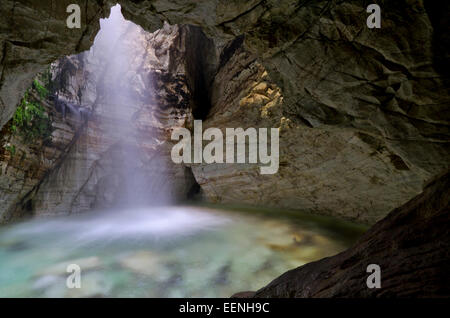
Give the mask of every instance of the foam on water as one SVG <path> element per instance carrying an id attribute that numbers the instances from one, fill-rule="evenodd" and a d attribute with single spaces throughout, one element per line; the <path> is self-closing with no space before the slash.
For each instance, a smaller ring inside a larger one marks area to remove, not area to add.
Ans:
<path id="1" fill-rule="evenodd" d="M 29 238 L 38 236 L 45 237 L 63 234 L 65 238 L 70 238 L 72 248 L 76 245 L 117 240 L 154 239 L 158 240 L 166 238 L 173 239 L 200 231 L 212 229 L 230 223 L 231 219 L 204 209 L 176 206 L 162 206 L 153 208 L 136 208 L 108 211 L 99 211 L 66 217 L 44 218 L 21 223 L 11 228 L 9 235 L 20 238 Z"/>

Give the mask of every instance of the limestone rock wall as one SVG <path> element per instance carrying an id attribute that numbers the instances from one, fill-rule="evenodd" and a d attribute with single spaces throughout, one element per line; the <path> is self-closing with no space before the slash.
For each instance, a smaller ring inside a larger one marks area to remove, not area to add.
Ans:
<path id="1" fill-rule="evenodd" d="M 35 75 L 43 70 L 52 62 L 61 57 L 89 49 L 99 28 L 99 19 L 106 16 L 109 12 L 109 6 L 103 1 L 73 1 L 69 0 L 53 1 L 49 0 L 35 1 L 18 1 L 2 0 L 0 8 L 0 128 L 12 117 L 16 106 L 26 90 L 31 84 Z M 69 29 L 66 25 L 66 20 L 69 15 L 66 11 L 67 6 L 73 3 L 79 3 L 83 10 L 81 28 Z"/>
<path id="2" fill-rule="evenodd" d="M 410 163 L 405 163 L 392 147 L 392 141 L 354 129 L 321 125 L 314 127 L 305 120 L 292 115 L 287 112 L 289 106 L 284 93 L 257 58 L 237 43 L 230 43 L 229 47 L 234 46 L 234 52 L 218 71 L 212 85 L 211 108 L 203 124 L 205 129 L 211 127 L 221 127 L 225 136 L 225 127 L 273 127 L 280 128 L 280 168 L 275 175 L 260 175 L 259 165 L 237 164 L 212 164 L 192 165 L 193 172 L 207 199 L 214 202 L 241 203 L 300 209 L 314 213 L 332 215 L 365 223 L 373 223 L 385 216 L 387 212 L 402 204 L 422 191 L 423 184 L 431 174 Z M 446 144 L 429 142 L 430 152 L 434 150 L 428 168 L 438 169 L 448 165 Z M 420 142 L 406 149 L 412 155 L 416 150 L 421 157 Z M 404 142 L 411 145 L 410 141 Z"/>
<path id="3" fill-rule="evenodd" d="M 26 140 L 19 134 L 11 130 L 12 121 L 3 127 L 1 134 L 0 153 L 0 165 L 1 169 L 0 178 L 0 223 L 5 223 L 13 219 L 33 214 L 34 206 L 32 199 L 35 189 L 46 176 L 61 160 L 68 149 L 77 131 L 81 124 L 80 118 L 70 113 L 63 114 L 62 110 L 54 107 L 53 101 L 48 98 L 43 100 L 34 89 L 30 89 L 29 94 L 29 99 L 41 103 L 50 119 L 52 127 L 51 142 L 40 137 L 36 137 L 31 141 Z"/>

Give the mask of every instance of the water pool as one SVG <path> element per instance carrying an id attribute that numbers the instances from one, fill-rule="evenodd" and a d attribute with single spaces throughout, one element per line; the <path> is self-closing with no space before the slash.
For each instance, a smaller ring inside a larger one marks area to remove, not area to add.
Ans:
<path id="1" fill-rule="evenodd" d="M 213 208 L 206 206 L 171 206 L 146 209 L 95 212 L 63 217 L 38 218 L 0 227 L 0 297 L 228 297 L 234 293 L 247 290 L 257 290 L 284 272 L 309 262 L 338 253 L 353 243 L 366 228 L 328 218 L 314 217 L 297 213 L 261 213 L 261 209 L 227 208 Z M 68 288 L 65 283 L 69 274 L 66 270 L 69 264 L 78 264 L 81 269 L 81 288 Z"/>

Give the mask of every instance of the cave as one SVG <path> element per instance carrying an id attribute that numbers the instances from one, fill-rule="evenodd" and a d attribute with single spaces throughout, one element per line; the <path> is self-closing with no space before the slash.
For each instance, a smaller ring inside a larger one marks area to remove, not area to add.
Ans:
<path id="1" fill-rule="evenodd" d="M 449 123 L 448 20 L 443 8 L 425 1 L 373 1 L 381 6 L 381 28 L 368 28 L 366 1 L 154 1 L 104 0 L 79 2 L 79 26 L 68 23 L 70 1 L 4 1 L 0 7 L 0 166 L 0 297 L 127 297 L 346 298 L 449 297 L 450 230 L 449 197 Z M 277 168 L 265 174 L 260 150 L 262 130 L 276 129 L 276 138 L 265 137 L 272 160 L 276 155 Z M 233 156 L 211 161 L 197 156 L 196 147 L 226 151 L 232 140 Z M 82 269 L 82 288 L 68 288 L 66 268 L 72 263 Z M 173 151 L 181 140 L 173 137 L 181 130 L 194 137 L 177 155 L 193 160 L 174 160 Z M 381 284 L 369 284 L 373 264 L 380 269 Z M 224 132 L 239 128 L 242 148 Z"/>

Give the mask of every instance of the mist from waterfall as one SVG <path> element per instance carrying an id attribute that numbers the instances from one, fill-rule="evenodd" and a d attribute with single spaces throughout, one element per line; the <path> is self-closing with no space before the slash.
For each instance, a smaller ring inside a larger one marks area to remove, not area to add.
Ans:
<path id="1" fill-rule="evenodd" d="M 120 5 L 112 6 L 109 18 L 100 20 L 100 30 L 90 51 L 94 59 L 98 58 L 103 66 L 103 71 L 98 81 L 97 88 L 97 104 L 94 109 L 100 123 L 111 142 L 105 161 L 109 162 L 110 170 L 109 174 L 115 176 L 112 180 L 116 191 L 109 193 L 109 200 L 113 201 L 115 206 L 122 207 L 151 206 L 155 205 L 168 204 L 170 191 L 166 186 L 165 163 L 155 148 L 157 144 L 156 133 L 151 121 L 142 122 L 141 117 L 150 117 L 155 106 L 151 102 L 153 94 L 149 77 L 146 73 L 142 73 L 142 57 L 146 55 L 147 45 L 145 38 L 145 32 L 138 26 L 124 19 L 121 13 Z M 106 183 L 105 188 L 112 186 Z"/>

